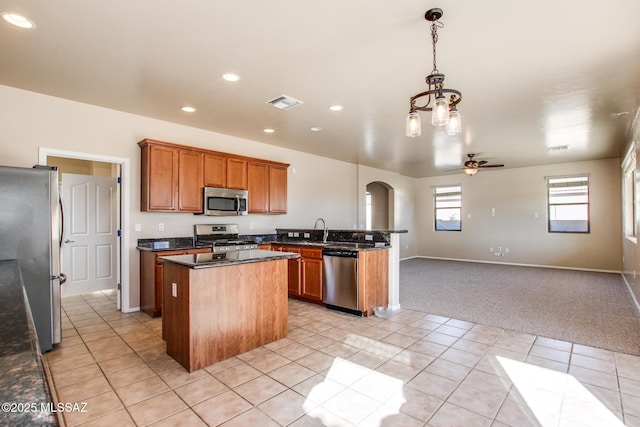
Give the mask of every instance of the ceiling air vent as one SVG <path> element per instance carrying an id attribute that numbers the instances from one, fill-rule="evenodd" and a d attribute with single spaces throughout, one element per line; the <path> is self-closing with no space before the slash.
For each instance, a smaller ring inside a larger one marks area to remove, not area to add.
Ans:
<path id="1" fill-rule="evenodd" d="M 304 103 L 304 102 L 291 97 L 286 95 L 282 95 L 278 97 L 266 102 L 269 104 L 278 109 L 285 110 L 291 109 L 295 107 Z"/>

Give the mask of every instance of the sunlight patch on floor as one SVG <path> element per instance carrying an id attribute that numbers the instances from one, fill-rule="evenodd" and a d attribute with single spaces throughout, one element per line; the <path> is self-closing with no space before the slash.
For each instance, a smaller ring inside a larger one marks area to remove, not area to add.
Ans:
<path id="1" fill-rule="evenodd" d="M 326 375 L 324 381 L 314 386 L 304 403 L 303 408 L 308 415 L 319 420 L 326 426 L 344 426 L 359 425 L 364 422 L 368 426 L 381 426 L 385 417 L 399 414 L 401 405 L 407 401 L 403 398 L 388 400 L 402 390 L 404 384 L 402 380 L 390 376 L 337 357 L 333 362 Z M 380 405 L 383 401 L 387 401 L 387 405 Z"/>
<path id="2" fill-rule="evenodd" d="M 614 427 L 624 427 L 623 423 L 609 409 L 572 375 L 517 361 L 499 356 L 495 356 L 511 380 L 529 409 L 543 427 L 550 426 L 557 426 L 561 420 L 575 425 L 599 427 L 603 426 Z"/>

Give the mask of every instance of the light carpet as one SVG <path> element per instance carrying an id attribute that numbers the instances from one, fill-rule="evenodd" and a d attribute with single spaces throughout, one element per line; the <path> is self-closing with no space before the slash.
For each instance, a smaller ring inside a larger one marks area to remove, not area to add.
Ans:
<path id="1" fill-rule="evenodd" d="M 400 262 L 400 303 L 403 308 L 411 309 L 498 327 L 640 356 L 640 314 L 624 281 L 620 274 L 544 268 L 426 259 L 411 259 Z"/>

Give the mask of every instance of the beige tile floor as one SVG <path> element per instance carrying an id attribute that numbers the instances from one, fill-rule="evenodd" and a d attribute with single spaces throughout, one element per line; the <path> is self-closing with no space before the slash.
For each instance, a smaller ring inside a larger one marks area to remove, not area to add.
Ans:
<path id="1" fill-rule="evenodd" d="M 462 427 L 485 426 L 640 426 L 640 358 L 590 347 L 408 310 L 399 310 L 390 319 L 358 318 L 294 300 L 289 300 L 289 334 L 286 338 L 190 374 L 165 353 L 166 348 L 161 336 L 161 319 L 153 319 L 140 312 L 124 314 L 115 310 L 115 293 L 97 292 L 63 299 L 63 342 L 45 357 L 59 403 L 86 402 L 86 412 L 63 413 L 67 426 L 137 425 L 176 426 L 220 425 L 227 426 L 458 426 Z"/>

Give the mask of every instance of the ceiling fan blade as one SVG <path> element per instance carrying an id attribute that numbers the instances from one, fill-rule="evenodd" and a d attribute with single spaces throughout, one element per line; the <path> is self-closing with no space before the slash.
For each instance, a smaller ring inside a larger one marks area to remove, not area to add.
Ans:
<path id="1" fill-rule="evenodd" d="M 482 161 L 477 161 L 478 166 L 481 166 L 487 163 L 487 161 L 485 160 L 480 160 Z"/>
<path id="2" fill-rule="evenodd" d="M 502 164 L 493 164 L 489 165 L 481 165 L 478 167 L 485 168 L 491 168 L 504 167 L 504 165 Z"/>

